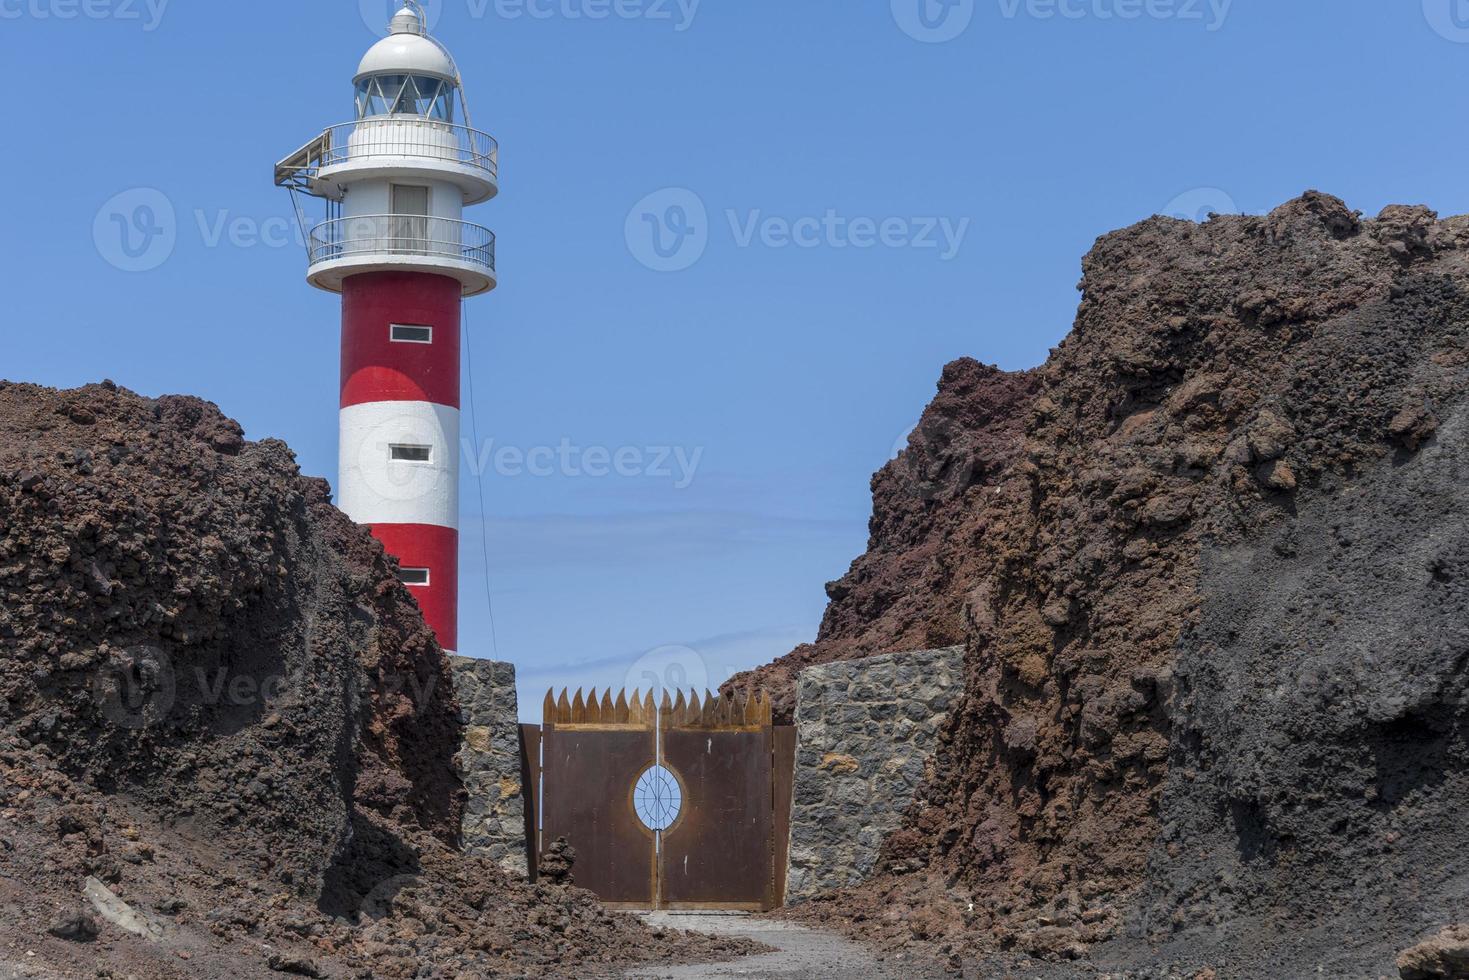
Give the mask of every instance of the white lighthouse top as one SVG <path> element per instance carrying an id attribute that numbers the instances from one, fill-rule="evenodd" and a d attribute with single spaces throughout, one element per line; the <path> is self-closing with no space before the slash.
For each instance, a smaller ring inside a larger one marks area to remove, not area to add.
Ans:
<path id="1" fill-rule="evenodd" d="M 493 198 L 498 192 L 498 146 L 490 136 L 473 128 L 457 65 L 447 50 L 429 35 L 421 3 L 407 0 L 388 23 L 388 35 L 373 46 L 362 59 L 354 77 L 355 113 L 353 121 L 332 126 L 275 166 L 276 184 L 329 200 L 328 218 L 309 232 L 308 280 L 320 288 L 340 292 L 349 277 L 379 271 L 428 272 L 457 279 L 468 296 L 495 288 L 494 235 L 487 229 L 463 220 L 463 208 Z"/>
<path id="2" fill-rule="evenodd" d="M 399 11 L 390 21 L 389 34 L 417 34 L 421 35 L 425 33 L 425 26 L 419 12 L 410 5 L 405 4 L 404 8 Z"/>
<path id="3" fill-rule="evenodd" d="M 366 77 L 391 74 L 428 76 L 451 82 L 457 82 L 457 71 L 453 60 L 443 48 L 428 37 L 426 27 L 419 12 L 411 5 L 406 5 L 390 20 L 388 36 L 379 41 L 366 53 L 359 66 L 353 83 L 359 83 Z"/>

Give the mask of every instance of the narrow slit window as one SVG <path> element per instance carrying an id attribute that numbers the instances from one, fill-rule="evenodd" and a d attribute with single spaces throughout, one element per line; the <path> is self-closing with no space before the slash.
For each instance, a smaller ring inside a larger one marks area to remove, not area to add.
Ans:
<path id="1" fill-rule="evenodd" d="M 404 343 L 431 344 L 433 340 L 433 328 L 428 326 L 392 324 L 390 330 L 390 339 L 394 342 Z"/>
<path id="2" fill-rule="evenodd" d="M 423 445 L 393 444 L 390 448 L 391 460 L 418 463 L 430 463 L 432 459 L 432 447 Z"/>
<path id="3" fill-rule="evenodd" d="M 400 568 L 398 574 L 399 579 L 402 584 L 410 586 L 420 586 L 425 587 L 430 585 L 430 570 L 426 568 Z"/>

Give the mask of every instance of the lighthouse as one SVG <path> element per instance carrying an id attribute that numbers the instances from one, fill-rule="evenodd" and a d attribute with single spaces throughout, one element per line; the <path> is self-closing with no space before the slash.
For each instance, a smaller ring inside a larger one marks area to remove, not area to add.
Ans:
<path id="1" fill-rule="evenodd" d="M 332 126 L 276 166 L 275 183 L 290 190 L 307 239 L 309 284 L 341 295 L 341 333 L 338 506 L 352 519 L 366 526 L 400 563 L 400 576 L 445 650 L 457 651 L 460 422 L 460 338 L 462 301 L 495 288 L 495 237 L 488 229 L 464 219 L 465 209 L 493 198 L 498 191 L 498 148 L 495 140 L 473 128 L 460 73 L 448 50 L 428 34 L 423 8 L 411 2 L 390 19 L 387 36 L 368 49 L 354 76 L 352 121 Z M 305 219 L 304 197 L 322 201 L 325 216 L 313 225 Z"/>

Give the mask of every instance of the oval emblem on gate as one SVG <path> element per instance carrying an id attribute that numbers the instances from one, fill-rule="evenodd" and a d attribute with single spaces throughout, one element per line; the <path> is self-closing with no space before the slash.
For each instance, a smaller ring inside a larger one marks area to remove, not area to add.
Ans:
<path id="1" fill-rule="evenodd" d="M 654 765 L 643 772 L 636 782 L 633 793 L 633 805 L 639 820 L 650 830 L 658 832 L 666 830 L 676 822 L 682 807 L 682 788 L 678 780 L 670 770 L 662 765 Z"/>

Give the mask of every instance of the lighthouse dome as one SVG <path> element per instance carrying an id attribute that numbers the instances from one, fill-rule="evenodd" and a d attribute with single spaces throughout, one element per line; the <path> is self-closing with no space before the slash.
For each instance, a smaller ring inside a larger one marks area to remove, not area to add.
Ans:
<path id="1" fill-rule="evenodd" d="M 441 46 L 429 39 L 418 13 L 409 7 L 404 7 L 390 22 L 388 36 L 377 42 L 364 56 L 354 78 L 354 84 L 369 76 L 389 74 L 431 76 L 452 82 L 457 81 L 457 70 L 451 57 Z"/>

